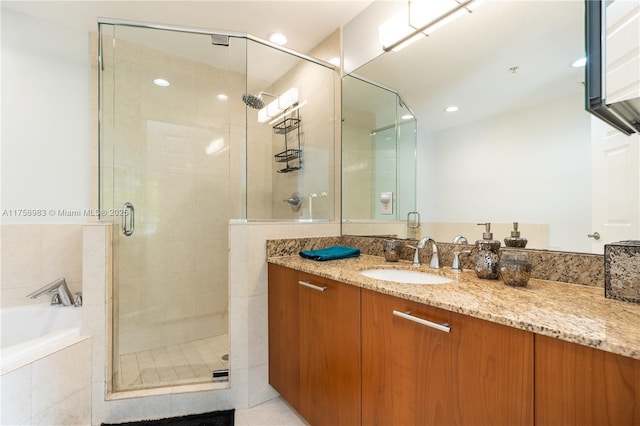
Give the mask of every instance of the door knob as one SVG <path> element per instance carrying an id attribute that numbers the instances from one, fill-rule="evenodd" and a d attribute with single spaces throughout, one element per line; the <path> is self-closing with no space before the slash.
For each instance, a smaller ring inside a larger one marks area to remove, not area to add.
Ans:
<path id="1" fill-rule="evenodd" d="M 600 239 L 600 235 L 599 232 L 595 232 L 592 234 L 588 234 L 589 239 L 590 238 L 595 238 L 593 239 L 598 240 Z"/>

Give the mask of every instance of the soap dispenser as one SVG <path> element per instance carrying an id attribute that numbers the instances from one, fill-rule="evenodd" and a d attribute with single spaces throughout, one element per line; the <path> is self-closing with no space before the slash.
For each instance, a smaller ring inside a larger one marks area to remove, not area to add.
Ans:
<path id="1" fill-rule="evenodd" d="M 526 238 L 520 237 L 520 233 L 518 230 L 518 222 L 513 222 L 513 231 L 511 231 L 511 237 L 506 237 L 504 240 L 505 246 L 509 247 L 520 248 L 525 248 L 528 242 Z"/>
<path id="2" fill-rule="evenodd" d="M 501 242 L 493 239 L 493 235 L 491 232 L 491 223 L 481 223 L 477 225 L 485 226 L 485 230 L 482 240 L 477 240 L 475 244 L 477 249 L 475 260 L 474 268 L 478 277 L 484 279 L 499 279 L 499 270 L 498 266 L 499 262 L 499 250 Z"/>

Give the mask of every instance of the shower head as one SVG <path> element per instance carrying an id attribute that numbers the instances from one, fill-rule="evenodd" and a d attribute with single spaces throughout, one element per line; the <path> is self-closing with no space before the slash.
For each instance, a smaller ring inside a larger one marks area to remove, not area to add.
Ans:
<path id="1" fill-rule="evenodd" d="M 243 102 L 248 106 L 255 109 L 262 109 L 264 106 L 264 102 L 260 96 L 258 94 L 258 96 L 251 94 L 246 93 L 242 97 Z"/>
<path id="2" fill-rule="evenodd" d="M 277 96 L 270 94 L 266 92 L 259 92 L 259 94 L 257 95 L 246 93 L 242 95 L 242 99 L 245 104 L 250 107 L 258 110 L 264 108 L 265 104 L 262 98 L 262 95 L 267 95 L 277 99 Z"/>

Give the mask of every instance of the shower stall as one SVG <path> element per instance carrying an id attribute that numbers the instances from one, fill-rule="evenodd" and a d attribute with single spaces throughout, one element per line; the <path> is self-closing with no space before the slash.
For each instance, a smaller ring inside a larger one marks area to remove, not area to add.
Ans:
<path id="1" fill-rule="evenodd" d="M 113 221 L 112 273 L 110 294 L 111 392 L 116 392 L 211 382 L 212 386 L 229 387 L 229 365 L 233 363 L 233 353 L 229 353 L 229 316 L 228 231 L 229 221 L 325 221 L 334 220 L 335 82 L 339 77 L 332 65 L 271 44 L 249 35 L 104 19 L 99 20 L 99 203 L 101 220 Z M 299 201 L 295 207 L 291 200 L 294 194 Z"/>

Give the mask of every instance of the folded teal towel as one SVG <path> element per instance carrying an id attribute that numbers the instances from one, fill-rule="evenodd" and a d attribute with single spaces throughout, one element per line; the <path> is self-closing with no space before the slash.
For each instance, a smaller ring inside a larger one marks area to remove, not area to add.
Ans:
<path id="1" fill-rule="evenodd" d="M 339 259 L 358 257 L 360 256 L 360 250 L 356 248 L 349 247 L 343 246 L 333 246 L 324 249 L 314 250 L 300 251 L 299 255 L 304 258 L 310 259 L 318 261 L 323 261 Z"/>

